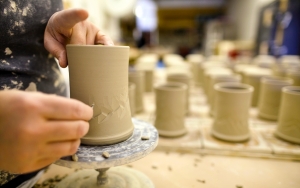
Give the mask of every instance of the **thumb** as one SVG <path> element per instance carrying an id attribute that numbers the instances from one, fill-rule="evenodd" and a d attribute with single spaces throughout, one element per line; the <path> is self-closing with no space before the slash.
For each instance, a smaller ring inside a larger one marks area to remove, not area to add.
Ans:
<path id="1" fill-rule="evenodd" d="M 78 23 L 88 18 L 88 13 L 86 10 L 78 8 L 72 8 L 74 9 L 69 9 L 58 12 L 52 15 L 48 22 L 45 32 L 44 37 L 44 45 L 47 50 L 57 58 L 61 67 L 66 67 L 67 65 L 66 52 L 65 46 L 69 38 L 71 37 L 72 33 L 72 28 Z"/>
<path id="2" fill-rule="evenodd" d="M 57 13 L 53 18 L 53 26 L 55 30 L 66 37 L 70 37 L 72 33 L 72 28 L 78 23 L 87 19 L 88 17 L 89 16 L 87 11 L 83 9 L 78 8 L 74 8 L 72 9 L 68 9 L 63 11 L 57 12 Z"/>

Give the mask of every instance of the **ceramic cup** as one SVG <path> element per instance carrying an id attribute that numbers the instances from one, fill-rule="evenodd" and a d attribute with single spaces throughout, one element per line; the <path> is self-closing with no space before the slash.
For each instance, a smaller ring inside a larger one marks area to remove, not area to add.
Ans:
<path id="1" fill-rule="evenodd" d="M 204 71 L 203 89 L 203 90 L 207 97 L 208 98 L 209 81 L 209 78 L 214 75 L 231 75 L 233 74 L 232 70 L 228 68 L 219 67 L 215 67 L 213 68 L 209 68 Z"/>
<path id="2" fill-rule="evenodd" d="M 194 84 L 197 86 L 200 86 L 201 85 L 200 81 L 200 77 L 199 73 L 200 69 L 200 66 L 204 59 L 204 57 L 202 55 L 198 54 L 190 54 L 186 56 L 186 60 L 191 64 L 191 70 L 193 77 Z"/>
<path id="3" fill-rule="evenodd" d="M 135 114 L 135 99 L 136 87 L 134 83 L 129 82 L 128 89 L 130 106 L 131 114 L 132 118 Z"/>
<path id="4" fill-rule="evenodd" d="M 285 86 L 289 86 L 293 84 L 293 80 L 289 78 L 280 77 L 274 76 L 266 76 L 261 79 L 260 90 L 259 98 L 258 111 L 259 111 L 258 115 L 262 118 L 270 120 L 275 121 L 278 119 L 278 115 L 280 106 L 281 94 L 281 89 Z"/>
<path id="5" fill-rule="evenodd" d="M 210 107 L 210 115 L 213 116 L 214 116 L 214 112 L 215 108 L 214 106 L 215 96 L 215 92 L 214 85 L 218 83 L 225 82 L 232 82 L 237 83 L 241 82 L 241 76 L 236 74 L 234 75 L 211 75 L 211 76 L 208 82 L 209 82 L 208 87 L 208 100 Z"/>
<path id="6" fill-rule="evenodd" d="M 153 77 L 154 71 L 152 70 L 144 70 L 145 78 L 145 91 L 148 92 L 152 92 L 153 88 Z"/>
<path id="7" fill-rule="evenodd" d="M 294 82 L 293 85 L 296 86 L 300 86 L 300 68 L 295 68 L 293 69 L 289 69 L 285 72 L 287 72 L 287 77 L 291 78 L 291 80 L 292 78 Z"/>
<path id="8" fill-rule="evenodd" d="M 171 74 L 168 74 L 167 77 L 167 82 L 176 82 L 183 83 L 187 85 L 186 98 L 186 113 L 190 112 L 189 111 L 189 94 L 190 90 L 191 76 L 187 74 L 181 73 L 175 73 Z"/>
<path id="9" fill-rule="evenodd" d="M 252 97 L 251 105 L 252 107 L 256 107 L 258 106 L 258 102 L 260 90 L 260 86 L 261 78 L 265 76 L 269 76 L 272 74 L 268 71 L 263 70 L 265 69 L 256 69 L 258 70 L 250 71 L 246 71 L 244 77 L 244 83 L 247 84 L 248 84 L 254 87 L 254 89 Z"/>
<path id="10" fill-rule="evenodd" d="M 155 87 L 156 101 L 156 113 L 155 126 L 161 136 L 173 137 L 180 136 L 186 133 L 186 129 L 184 124 L 184 120 L 186 111 L 186 99 L 187 85 L 182 83 L 175 82 L 173 83 L 169 82 Z"/>
<path id="11" fill-rule="evenodd" d="M 144 78 L 145 80 L 145 75 L 144 71 L 130 71 L 129 74 L 129 82 L 130 82 L 134 83 L 136 87 L 135 100 L 135 112 L 138 113 L 143 111 L 144 109 L 144 103 L 143 99 L 145 83 Z"/>
<path id="12" fill-rule="evenodd" d="M 88 105 L 93 107 L 93 118 L 89 121 L 90 127 L 88 132 L 81 140 L 82 144 L 93 145 L 103 145 L 112 144 L 123 141 L 130 137 L 134 129 L 133 122 L 132 124 L 128 93 L 128 75 L 129 53 L 129 47 L 125 46 L 113 46 L 91 45 L 67 45 L 67 53 L 69 70 L 70 84 L 70 97 L 81 101 Z"/>
<path id="13" fill-rule="evenodd" d="M 214 86 L 216 92 L 215 107 L 215 116 L 212 128 L 212 135 L 222 140 L 234 142 L 240 142 L 249 139 L 250 135 L 248 125 L 249 108 L 250 108 L 252 94 L 253 92 L 253 87 L 249 85 L 240 83 L 219 83 Z"/>
<path id="14" fill-rule="evenodd" d="M 282 96 L 279 115 L 277 128 L 275 132 L 275 135 L 287 141 L 295 143 L 300 144 L 300 118 L 299 114 L 300 110 L 300 86 L 287 86 L 282 88 Z"/>

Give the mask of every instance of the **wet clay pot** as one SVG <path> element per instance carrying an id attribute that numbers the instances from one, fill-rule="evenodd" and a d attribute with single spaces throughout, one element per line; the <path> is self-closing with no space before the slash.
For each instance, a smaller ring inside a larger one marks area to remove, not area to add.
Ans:
<path id="1" fill-rule="evenodd" d="M 135 114 L 135 99 L 136 87 L 134 83 L 129 82 L 128 88 L 129 90 L 128 89 L 129 98 L 130 106 L 131 114 L 132 118 Z"/>
<path id="2" fill-rule="evenodd" d="M 88 132 L 81 140 L 82 144 L 93 145 L 105 145 L 117 143 L 125 140 L 131 136 L 134 128 L 131 117 L 128 94 L 128 74 L 129 52 L 129 47 L 125 46 L 111 46 L 89 45 L 67 45 L 67 54 L 69 67 L 70 83 L 70 97 L 81 101 L 93 108 L 93 118 L 89 121 L 90 127 Z"/>
<path id="3" fill-rule="evenodd" d="M 190 84 L 192 79 L 190 75 L 189 74 L 179 73 L 171 73 L 173 74 L 168 74 L 167 77 L 167 82 L 176 82 L 183 83 L 187 85 L 186 98 L 186 113 L 190 112 L 189 111 L 189 100 Z"/>
<path id="4" fill-rule="evenodd" d="M 278 124 L 277 128 L 275 132 L 275 135 L 287 141 L 295 143 L 300 144 L 300 118 L 299 114 L 300 110 L 300 86 L 287 86 L 282 88 L 282 96 L 279 114 Z"/>
<path id="5" fill-rule="evenodd" d="M 212 135 L 222 140 L 234 142 L 241 142 L 249 139 L 250 135 L 248 124 L 249 110 L 253 91 L 253 87 L 249 85 L 240 83 L 219 83 L 214 86 L 216 92 L 215 107 L 215 116 L 212 129 Z"/>
<path id="6" fill-rule="evenodd" d="M 278 119 L 281 97 L 281 89 L 285 86 L 289 86 L 293 84 L 293 80 L 289 78 L 280 77 L 274 76 L 266 76 L 261 79 L 260 89 L 259 100 L 258 108 L 259 114 L 258 112 L 259 117 L 270 120 L 275 121 Z"/>
<path id="7" fill-rule="evenodd" d="M 135 112 L 138 113 L 142 112 L 144 109 L 144 104 L 143 97 L 145 89 L 145 75 L 143 71 L 130 71 L 129 74 L 129 82 L 130 82 L 134 83 L 136 87 L 135 90 Z"/>
<path id="8" fill-rule="evenodd" d="M 155 126 L 158 131 L 160 136 L 173 137 L 181 136 L 187 132 L 184 124 L 184 120 L 186 111 L 186 99 L 187 85 L 182 83 L 174 82 L 175 83 L 168 82 L 170 83 L 163 84 L 155 87 L 156 101 L 156 113 Z"/>

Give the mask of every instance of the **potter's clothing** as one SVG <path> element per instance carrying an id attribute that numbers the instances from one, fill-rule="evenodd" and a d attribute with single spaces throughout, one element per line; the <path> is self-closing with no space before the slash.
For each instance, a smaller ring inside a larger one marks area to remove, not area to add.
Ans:
<path id="1" fill-rule="evenodd" d="M 62 4 L 61 0 L 0 0 L 0 90 L 17 89 L 31 91 L 38 91 L 65 96 L 66 96 L 66 86 L 58 68 L 58 66 L 53 57 L 51 57 L 44 47 L 43 40 L 44 32 L 47 22 L 52 14 L 62 9 Z M 38 172 L 20 175 L 18 174 L 12 174 L 0 170 L 0 187 L 17 187 L 36 176 Z"/>

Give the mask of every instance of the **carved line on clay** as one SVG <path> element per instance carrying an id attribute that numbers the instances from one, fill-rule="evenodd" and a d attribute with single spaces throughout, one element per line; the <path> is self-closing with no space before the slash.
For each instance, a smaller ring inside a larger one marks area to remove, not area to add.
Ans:
<path id="1" fill-rule="evenodd" d="M 129 106 L 129 102 L 128 91 L 127 93 L 125 87 L 122 92 L 118 95 L 115 95 L 105 96 L 100 103 L 97 104 L 95 101 L 93 96 L 90 96 L 90 103 L 94 111 L 101 111 L 92 117 L 94 118 L 98 118 L 98 124 L 104 123 L 105 122 L 109 120 L 112 116 L 112 115 L 116 113 L 118 118 L 121 119 L 125 116 L 126 110 L 130 110 L 125 107 Z"/>

